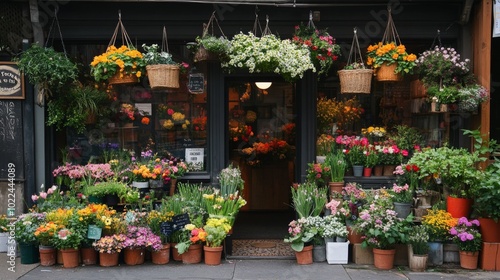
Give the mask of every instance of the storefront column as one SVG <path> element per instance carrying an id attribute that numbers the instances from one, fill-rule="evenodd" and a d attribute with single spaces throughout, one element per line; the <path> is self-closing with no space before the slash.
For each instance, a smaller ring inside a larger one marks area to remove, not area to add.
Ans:
<path id="1" fill-rule="evenodd" d="M 208 129 L 209 133 L 208 146 L 208 159 L 209 165 L 207 169 L 210 173 L 210 181 L 212 185 L 218 184 L 216 177 L 225 166 L 228 160 L 226 152 L 228 143 L 227 139 L 229 139 L 226 131 L 227 121 L 225 117 L 225 113 L 227 110 L 227 99 L 224 88 L 224 77 L 220 66 L 220 62 L 207 62 L 208 70 L 207 84 L 208 114 Z"/>

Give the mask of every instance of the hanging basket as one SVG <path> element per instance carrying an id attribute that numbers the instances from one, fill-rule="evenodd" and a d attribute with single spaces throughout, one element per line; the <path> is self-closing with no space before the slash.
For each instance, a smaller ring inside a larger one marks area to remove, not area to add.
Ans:
<path id="1" fill-rule="evenodd" d="M 160 64 L 156 65 L 146 65 L 147 74 L 150 86 L 152 89 L 163 88 L 167 88 L 176 89 L 180 87 L 179 83 L 179 79 L 180 67 L 176 65 Z"/>
<path id="2" fill-rule="evenodd" d="M 397 63 L 394 63 L 390 65 L 387 65 L 387 63 L 383 63 L 380 68 L 377 69 L 376 74 L 376 80 L 380 82 L 397 82 L 402 80 L 403 78 L 401 74 L 400 73 L 396 74 L 395 72 L 396 66 L 397 68 Z"/>
<path id="3" fill-rule="evenodd" d="M 340 81 L 341 92 L 342 94 L 349 93 L 369 94 L 371 91 L 371 83 L 373 72 L 373 70 L 369 69 L 355 69 L 353 70 L 339 70 L 338 73 Z"/>
<path id="4" fill-rule="evenodd" d="M 197 50 L 194 55 L 194 62 L 207 61 L 215 61 L 220 60 L 219 55 L 216 53 L 209 51 L 208 51 L 200 42 Z M 203 32 L 201 38 L 205 38 L 205 36 L 215 36 L 214 33 L 214 26 L 217 26 L 223 38 L 227 38 L 226 37 L 219 24 L 214 11 L 211 16 L 207 24 L 203 24 Z"/>
<path id="5" fill-rule="evenodd" d="M 120 73 L 118 73 L 108 79 L 108 84 L 112 85 L 123 84 L 133 84 L 138 82 L 138 79 L 136 75 L 132 74 L 125 74 L 120 77 Z"/>
<path id="6" fill-rule="evenodd" d="M 215 61 L 219 60 L 219 59 L 218 55 L 212 52 L 207 50 L 207 49 L 200 45 L 194 56 L 194 62 L 207 61 Z"/>

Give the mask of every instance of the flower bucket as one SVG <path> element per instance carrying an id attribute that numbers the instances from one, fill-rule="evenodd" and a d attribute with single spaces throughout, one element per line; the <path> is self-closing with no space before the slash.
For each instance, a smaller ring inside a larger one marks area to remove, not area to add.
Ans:
<path id="1" fill-rule="evenodd" d="M 314 245 L 313 248 L 313 262 L 322 262 L 326 261 L 326 245 L 322 244 L 324 245 Z"/>
<path id="2" fill-rule="evenodd" d="M 427 260 L 428 265 L 434 266 L 438 266 L 443 264 L 444 258 L 443 243 L 439 242 L 428 242 L 429 247 L 428 258 L 428 262 Z"/>
<path id="3" fill-rule="evenodd" d="M 365 94 L 369 94 L 371 91 L 371 82 L 373 74 L 373 69 L 355 69 L 353 70 L 339 70 L 338 72 L 340 83 L 340 90 L 342 94 L 347 93 L 353 94 L 354 93 Z"/>
<path id="4" fill-rule="evenodd" d="M 402 75 L 398 73 L 399 74 L 395 74 L 394 72 L 397 66 L 397 63 L 393 63 L 389 65 L 386 64 L 388 63 L 384 63 L 377 69 L 376 74 L 376 80 L 380 82 L 397 82 L 402 80 Z"/>
<path id="5" fill-rule="evenodd" d="M 39 256 L 40 256 L 39 252 L 38 247 L 32 244 L 26 244 L 20 243 L 22 244 L 19 244 L 21 259 L 21 264 L 30 264 L 37 263 L 39 260 Z"/>
<path id="6" fill-rule="evenodd" d="M 132 265 L 130 266 L 142 264 L 144 263 L 145 252 L 145 248 L 125 248 L 124 251 L 124 262 L 128 265 Z"/>
<path id="7" fill-rule="evenodd" d="M 482 237 L 483 242 L 496 243 L 500 243 L 500 221 L 496 222 L 493 219 L 489 218 L 478 218 L 480 225 L 479 229 Z"/>
<path id="8" fill-rule="evenodd" d="M 374 266 L 379 269 L 388 270 L 393 268 L 394 264 L 394 258 L 396 251 L 395 249 L 385 250 L 381 249 L 373 248 L 374 260 Z"/>
<path id="9" fill-rule="evenodd" d="M 156 65 L 146 65 L 147 74 L 150 86 L 152 89 L 156 89 L 167 88 L 176 89 L 180 87 L 179 83 L 179 79 L 180 67 L 176 65 L 160 64 Z"/>
<path id="10" fill-rule="evenodd" d="M 472 199 L 461 198 L 457 198 L 449 196 L 447 198 L 447 212 L 449 212 L 452 216 L 454 218 L 469 217 L 469 215 L 471 211 L 472 203 Z"/>
<path id="11" fill-rule="evenodd" d="M 119 72 L 112 77 L 108 79 L 108 84 L 112 85 L 119 84 L 133 84 L 138 83 L 138 78 L 136 75 L 132 74 L 126 74 L 121 77 Z"/>

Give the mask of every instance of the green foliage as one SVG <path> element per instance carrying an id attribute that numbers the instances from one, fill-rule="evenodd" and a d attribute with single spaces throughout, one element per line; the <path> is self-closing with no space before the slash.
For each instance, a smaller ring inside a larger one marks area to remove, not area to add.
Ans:
<path id="1" fill-rule="evenodd" d="M 427 94 L 431 100 L 432 101 L 434 96 L 437 99 L 436 102 L 444 104 L 449 104 L 458 101 L 459 97 L 459 92 L 457 87 L 452 86 L 444 87 L 440 88 L 439 86 L 432 86 L 427 89 Z"/>
<path id="2" fill-rule="evenodd" d="M 325 165 L 330 167 L 330 181 L 333 182 L 342 182 L 344 179 L 345 170 L 347 169 L 347 162 L 346 158 L 344 154 L 341 150 L 336 150 L 327 154 L 325 161 Z"/>
<path id="3" fill-rule="evenodd" d="M 484 178 L 475 189 L 474 192 L 475 203 L 473 208 L 477 215 L 481 217 L 496 219 L 494 220 L 497 221 L 500 219 L 500 160 L 496 159 L 494 163 L 489 166 L 486 170 Z"/>
<path id="4" fill-rule="evenodd" d="M 314 183 L 307 182 L 299 185 L 295 188 L 291 187 L 292 195 L 293 206 L 299 217 L 304 218 L 310 216 L 317 216 L 321 213 L 325 206 L 327 199 L 327 193 L 326 188 L 322 187 L 320 188 Z"/>
<path id="5" fill-rule="evenodd" d="M 396 125 L 395 128 L 395 132 L 391 133 L 390 138 L 395 141 L 396 145 L 401 149 L 408 150 L 408 151 L 413 150 L 416 145 L 421 146 L 424 142 L 422 134 L 417 128 L 404 125 Z"/>
<path id="6" fill-rule="evenodd" d="M 52 48 L 46 48 L 34 43 L 31 47 L 21 54 L 19 58 L 15 59 L 18 64 L 19 70 L 27 76 L 30 83 L 35 84 L 42 84 L 46 85 L 46 88 L 54 89 L 58 89 L 70 82 L 76 80 L 78 72 L 77 65 L 67 58 L 64 53 L 57 52 Z"/>
<path id="7" fill-rule="evenodd" d="M 115 195 L 122 196 L 126 194 L 128 189 L 127 185 L 121 182 L 109 181 L 105 182 L 103 182 L 88 186 L 85 187 L 84 190 L 85 195 L 90 196 L 103 197 L 106 195 Z"/>
<path id="8" fill-rule="evenodd" d="M 428 242 L 429 240 L 429 235 L 427 227 L 424 225 L 416 225 L 411 228 L 412 235 L 411 233 L 408 238 L 408 243 L 412 246 L 413 252 L 416 255 L 423 255 L 428 254 L 429 248 Z"/>
<path id="9" fill-rule="evenodd" d="M 172 55 L 164 51 L 161 51 L 159 46 L 156 44 L 152 44 L 151 46 L 147 46 L 146 44 L 141 45 L 146 52 L 143 55 L 144 60 L 146 65 L 155 65 L 159 64 L 176 65 L 177 63 L 173 61 L 172 56 Z"/>

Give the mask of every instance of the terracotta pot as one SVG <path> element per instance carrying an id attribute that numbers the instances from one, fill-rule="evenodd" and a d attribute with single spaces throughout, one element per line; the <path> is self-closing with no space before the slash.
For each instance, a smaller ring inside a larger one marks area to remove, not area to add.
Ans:
<path id="1" fill-rule="evenodd" d="M 384 165 L 383 168 L 383 176 L 394 176 L 393 172 L 394 172 L 396 165 Z"/>
<path id="2" fill-rule="evenodd" d="M 145 250 L 144 248 L 125 248 L 124 251 L 124 262 L 128 265 L 135 265 L 144 264 Z"/>
<path id="3" fill-rule="evenodd" d="M 173 260 L 178 261 L 182 261 L 182 257 L 178 252 L 178 250 L 175 246 L 178 244 L 176 243 L 171 243 L 172 253 Z"/>
<path id="4" fill-rule="evenodd" d="M 395 249 L 385 250 L 373 248 L 374 260 L 374 266 L 379 269 L 388 270 L 393 268 L 394 264 L 394 258 L 396 251 Z"/>
<path id="5" fill-rule="evenodd" d="M 473 252 L 461 251 L 459 252 L 460 256 L 460 265 L 462 268 L 469 269 L 474 270 L 472 269 L 477 269 L 478 263 L 479 252 Z"/>
<path id="6" fill-rule="evenodd" d="M 454 218 L 469 217 L 471 210 L 473 200 L 472 199 L 460 198 L 456 198 L 449 196 L 447 198 L 447 212 L 449 212 L 452 216 Z"/>
<path id="7" fill-rule="evenodd" d="M 383 165 L 376 165 L 373 169 L 373 176 L 382 176 L 383 172 Z"/>
<path id="8" fill-rule="evenodd" d="M 170 257 L 170 244 L 163 244 L 162 248 L 158 251 L 152 251 L 151 254 L 151 259 L 153 264 L 165 264 L 169 263 Z"/>
<path id="9" fill-rule="evenodd" d="M 362 238 L 363 235 L 362 234 L 355 231 L 349 226 L 347 226 L 348 232 L 348 239 L 351 244 L 358 244 L 362 243 L 363 239 Z"/>
<path id="10" fill-rule="evenodd" d="M 185 264 L 193 264 L 200 263 L 202 260 L 202 255 L 203 251 L 202 248 L 202 244 L 191 244 L 186 252 L 185 252 L 181 255 L 182 257 L 182 262 Z"/>
<path id="11" fill-rule="evenodd" d="M 496 222 L 492 219 L 490 218 L 478 218 L 478 219 L 480 223 L 480 227 L 479 227 L 483 242 L 496 243 L 500 243 L 500 221 Z"/>
<path id="12" fill-rule="evenodd" d="M 210 265 L 218 265 L 221 263 L 221 259 L 223 248 L 223 246 L 216 247 L 212 247 L 204 246 L 204 260 L 205 264 Z"/>
<path id="13" fill-rule="evenodd" d="M 108 82 L 110 85 L 115 84 L 133 84 L 138 82 L 138 79 L 136 75 L 132 74 L 126 74 L 121 76 L 123 77 L 120 77 L 120 73 L 118 72 L 113 76 L 108 79 Z"/>
<path id="14" fill-rule="evenodd" d="M 371 177 L 372 173 L 372 169 L 374 168 L 368 167 L 364 167 L 363 170 L 363 176 L 366 177 Z"/>
<path id="15" fill-rule="evenodd" d="M 85 265 L 93 265 L 97 264 L 97 252 L 94 248 L 90 247 L 85 247 L 80 249 L 82 262 Z"/>
<path id="16" fill-rule="evenodd" d="M 177 179 L 171 179 L 171 183 L 170 188 L 169 195 L 172 196 L 175 194 Z"/>
<path id="17" fill-rule="evenodd" d="M 117 266 L 118 264 L 119 257 L 119 253 L 118 252 L 112 253 L 107 253 L 103 252 L 105 253 L 99 253 L 99 262 L 100 266 L 106 267 Z"/>
<path id="18" fill-rule="evenodd" d="M 57 249 L 56 252 L 56 262 L 57 264 L 61 264 L 62 266 L 63 262 L 63 256 L 61 250 Z"/>
<path id="19" fill-rule="evenodd" d="M 313 262 L 313 245 L 307 245 L 309 246 L 304 246 L 303 250 L 299 252 L 295 252 L 295 253 L 297 264 L 301 265 L 305 265 L 312 264 Z"/>
<path id="20" fill-rule="evenodd" d="M 63 261 L 63 267 L 66 268 L 71 268 L 78 267 L 79 265 L 79 251 L 80 250 L 71 248 L 69 249 L 62 249 L 60 250 L 62 255 Z"/>
<path id="21" fill-rule="evenodd" d="M 51 266 L 56 264 L 57 255 L 57 251 L 54 247 L 50 246 L 42 246 L 42 244 L 39 248 L 40 260 L 40 265 L 43 266 Z"/>
<path id="22" fill-rule="evenodd" d="M 394 72 L 397 67 L 397 62 L 389 65 L 386 63 L 384 63 L 377 69 L 376 74 L 376 80 L 380 82 L 393 82 L 400 81 L 404 78 L 403 77 L 400 73 L 397 74 Z"/>
<path id="23" fill-rule="evenodd" d="M 342 190 L 344 185 L 344 182 L 329 182 L 328 184 L 330 191 L 330 196 L 331 198 L 335 197 L 336 194 L 342 194 Z"/>

